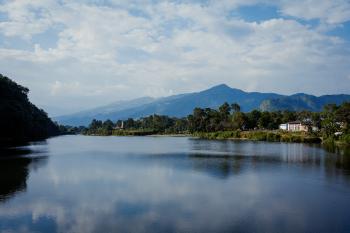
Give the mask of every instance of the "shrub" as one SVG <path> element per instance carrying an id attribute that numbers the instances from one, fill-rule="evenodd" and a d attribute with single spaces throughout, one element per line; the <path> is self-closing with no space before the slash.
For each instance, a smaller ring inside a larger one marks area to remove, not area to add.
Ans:
<path id="1" fill-rule="evenodd" d="M 281 135 L 277 133 L 274 133 L 270 132 L 268 133 L 267 134 L 267 138 L 266 136 L 267 141 L 275 142 L 279 142 L 281 138 Z"/>
<path id="2" fill-rule="evenodd" d="M 350 145 L 350 134 L 345 134 L 343 135 L 338 139 L 343 143 L 348 144 Z"/>

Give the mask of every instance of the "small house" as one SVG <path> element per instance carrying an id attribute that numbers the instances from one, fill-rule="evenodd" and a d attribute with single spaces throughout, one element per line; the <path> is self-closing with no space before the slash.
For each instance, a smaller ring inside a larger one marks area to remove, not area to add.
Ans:
<path id="1" fill-rule="evenodd" d="M 279 128 L 283 130 L 290 131 L 294 132 L 305 131 L 305 132 L 309 130 L 308 129 L 309 127 L 301 122 L 302 121 L 292 121 L 294 122 L 283 123 L 285 124 L 280 124 Z"/>

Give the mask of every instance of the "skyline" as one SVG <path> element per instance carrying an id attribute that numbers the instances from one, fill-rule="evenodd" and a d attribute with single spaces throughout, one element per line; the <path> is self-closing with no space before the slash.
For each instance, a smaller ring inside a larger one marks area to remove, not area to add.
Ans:
<path id="1" fill-rule="evenodd" d="M 54 106 L 61 107 L 63 111 L 77 111 L 117 101 L 145 96 L 158 97 L 203 90 L 221 83 L 246 91 L 273 92 L 287 95 L 302 92 L 315 95 L 336 94 L 350 94 L 350 10 L 350 2 L 343 0 L 325 1 L 240 1 L 167 1 L 60 1 L 42 0 L 33 2 L 26 1 L 0 1 L 0 61 L 1 73 L 29 88 L 31 101 L 40 106 Z"/>

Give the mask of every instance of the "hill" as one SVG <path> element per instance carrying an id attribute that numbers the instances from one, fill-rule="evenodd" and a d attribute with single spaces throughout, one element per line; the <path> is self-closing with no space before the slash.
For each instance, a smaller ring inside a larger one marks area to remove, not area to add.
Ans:
<path id="1" fill-rule="evenodd" d="M 283 109 L 320 111 L 325 104 L 330 103 L 335 103 L 339 104 L 345 101 L 350 101 L 350 95 L 332 95 L 319 97 L 303 94 L 299 94 L 288 96 L 272 93 L 247 92 L 222 84 L 200 92 L 190 93 L 177 95 L 156 99 L 152 99 L 147 97 L 129 101 L 125 101 L 97 108 L 91 110 L 54 118 L 60 123 L 68 125 L 88 125 L 92 119 L 104 120 L 109 119 L 114 120 L 132 118 L 139 118 L 154 114 L 182 117 L 186 116 L 191 113 L 195 107 L 206 108 L 217 108 L 225 102 L 232 103 L 237 102 L 241 107 L 242 111 L 247 112 L 255 109 L 268 110 L 276 110 Z"/>
<path id="2" fill-rule="evenodd" d="M 143 98 L 116 104 L 93 109 L 88 111 L 80 112 L 75 114 L 57 117 L 55 118 L 60 124 L 75 125 L 86 125 L 90 123 L 92 119 L 104 120 L 109 119 L 115 120 L 119 119 L 136 118 L 147 116 L 153 114 L 166 115 L 180 117 L 186 116 L 192 112 L 195 107 L 200 107 L 204 108 L 208 107 L 212 108 L 216 108 L 225 102 L 238 102 L 242 107 L 243 112 L 258 108 L 263 100 L 281 97 L 281 95 L 270 93 L 247 92 L 237 89 L 231 88 L 224 84 L 222 84 L 200 92 L 190 93 L 171 96 L 157 99 Z"/>
<path id="3" fill-rule="evenodd" d="M 321 111 L 325 105 L 330 103 L 339 105 L 346 101 L 350 101 L 350 95 L 346 95 L 342 94 L 338 95 L 326 95 L 317 97 L 312 95 L 308 95 L 303 93 L 298 93 L 300 94 L 296 94 L 289 96 L 284 96 L 279 98 L 273 99 L 265 100 L 261 103 L 260 108 L 263 111 L 289 110 L 292 111 L 300 111 L 305 110 L 317 112 Z"/>
<path id="4" fill-rule="evenodd" d="M 127 101 L 119 101 L 105 106 L 99 107 L 84 111 L 68 115 L 53 118 L 62 124 L 75 126 L 84 125 L 88 125 L 92 119 L 102 119 L 104 120 L 109 118 L 114 119 L 114 117 L 118 115 L 118 112 L 122 112 L 131 109 L 138 108 L 153 102 L 156 99 L 149 97 L 144 97 L 140 98 Z"/>
<path id="5" fill-rule="evenodd" d="M 29 91 L 27 88 L 19 85 L 8 78 L 0 74 L 0 144 L 7 144 L 17 142 L 21 142 L 45 138 L 58 134 L 59 130 L 56 124 L 54 124 L 44 111 L 38 108 L 29 101 L 27 96 Z"/>

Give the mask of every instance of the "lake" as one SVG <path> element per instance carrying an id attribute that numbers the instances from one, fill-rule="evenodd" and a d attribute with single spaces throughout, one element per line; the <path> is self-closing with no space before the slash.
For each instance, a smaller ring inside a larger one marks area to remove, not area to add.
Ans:
<path id="1" fill-rule="evenodd" d="M 60 136 L 9 151 L 2 152 L 0 163 L 0 232 L 166 232 L 297 232 L 350 232 L 350 155 L 327 152 L 317 145 L 239 141 L 212 141 L 181 137 L 120 137 Z"/>

